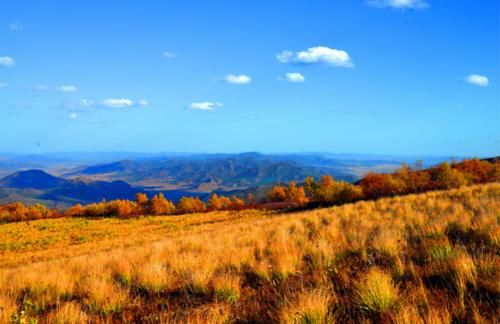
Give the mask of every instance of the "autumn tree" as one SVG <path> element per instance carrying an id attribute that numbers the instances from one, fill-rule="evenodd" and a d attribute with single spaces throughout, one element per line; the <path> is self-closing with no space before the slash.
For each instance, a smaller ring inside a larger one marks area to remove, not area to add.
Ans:
<path id="1" fill-rule="evenodd" d="M 451 167 L 448 162 L 444 162 L 434 169 L 434 184 L 436 189 L 445 189 L 458 188 L 464 185 L 468 185 L 465 175 L 458 170 Z"/>
<path id="2" fill-rule="evenodd" d="M 216 193 L 215 193 L 211 195 L 208 201 L 208 207 L 207 205 L 208 210 L 212 211 L 215 210 L 221 210 L 223 206 L 221 201 Z"/>
<path id="3" fill-rule="evenodd" d="M 134 202 L 127 200 L 113 200 L 107 203 L 106 204 L 107 214 L 110 216 L 124 217 L 128 217 L 132 215 L 136 209 L 136 206 Z"/>
<path id="4" fill-rule="evenodd" d="M 342 181 L 337 182 L 336 196 L 335 203 L 349 203 L 357 201 L 363 198 L 363 192 L 361 187 L 356 185 L 355 185 Z"/>
<path id="5" fill-rule="evenodd" d="M 74 217 L 78 217 L 83 216 L 85 211 L 84 207 L 80 204 L 77 204 L 70 207 L 64 212 L 65 216 Z"/>
<path id="6" fill-rule="evenodd" d="M 485 183 L 493 180 L 494 176 L 494 171 L 495 165 L 490 163 L 486 161 L 482 161 L 478 159 L 471 159 L 469 160 L 465 160 L 460 163 L 455 165 L 454 168 L 464 174 L 469 183 Z"/>
<path id="7" fill-rule="evenodd" d="M 268 197 L 269 201 L 274 202 L 282 202 L 287 200 L 287 195 L 286 188 L 280 185 L 276 185 L 278 186 L 274 186 L 268 194 Z"/>
<path id="8" fill-rule="evenodd" d="M 307 203 L 309 201 L 306 195 L 305 191 L 303 187 L 297 187 L 296 183 L 293 181 L 291 181 L 286 191 L 287 196 L 287 200 L 294 203 L 298 205 L 303 205 Z"/>
<path id="9" fill-rule="evenodd" d="M 144 193 L 137 193 L 135 197 L 136 207 L 136 213 L 141 215 L 142 214 L 147 214 L 149 210 L 149 204 L 150 202 L 148 196 Z"/>
<path id="10" fill-rule="evenodd" d="M 176 207 L 178 212 L 181 213 L 197 213 L 202 212 L 206 210 L 206 206 L 204 202 L 202 201 L 197 197 L 182 197 L 178 203 Z"/>
<path id="11" fill-rule="evenodd" d="M 360 181 L 360 185 L 363 191 L 364 197 L 370 199 L 374 199 L 382 197 L 393 196 L 404 193 L 405 185 L 403 181 L 397 177 L 392 176 L 391 174 L 369 173 Z"/>
<path id="12" fill-rule="evenodd" d="M 305 180 L 304 185 L 305 192 L 308 198 L 313 200 L 316 195 L 319 188 L 319 183 L 312 177 L 308 176 Z"/>
<path id="13" fill-rule="evenodd" d="M 233 195 L 231 199 L 231 209 L 235 210 L 239 210 L 244 208 L 245 206 L 245 201 L 234 195 Z"/>
<path id="14" fill-rule="evenodd" d="M 49 209 L 43 205 L 39 204 L 36 204 L 32 206 L 27 207 L 26 218 L 32 220 L 36 219 L 49 218 L 49 217 L 51 213 Z"/>
<path id="15" fill-rule="evenodd" d="M 84 211 L 84 216 L 94 217 L 101 216 L 108 216 L 107 204 L 105 200 L 101 201 L 103 202 L 97 203 L 93 203 L 85 206 Z"/>
<path id="16" fill-rule="evenodd" d="M 149 211 L 152 215 L 166 215 L 173 214 L 175 211 L 175 205 L 169 200 L 164 197 L 163 192 L 162 194 L 161 192 L 156 195 L 153 196 L 150 202 Z"/>
<path id="17" fill-rule="evenodd" d="M 400 193 L 408 194 L 411 193 L 418 193 L 423 192 L 427 190 L 431 187 L 431 179 L 430 175 L 428 171 L 423 171 L 419 170 L 417 171 L 413 170 L 404 163 L 401 168 L 395 172 L 392 176 L 396 178 L 401 181 L 401 188 Z"/>
<path id="18" fill-rule="evenodd" d="M 257 202 L 253 194 L 252 193 L 248 193 L 245 199 L 245 201 L 246 205 L 250 207 L 254 207 L 256 206 Z"/>

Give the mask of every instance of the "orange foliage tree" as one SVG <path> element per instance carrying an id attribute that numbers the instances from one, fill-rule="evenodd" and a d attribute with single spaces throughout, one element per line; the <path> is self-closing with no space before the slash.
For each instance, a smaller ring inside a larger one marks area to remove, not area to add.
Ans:
<path id="1" fill-rule="evenodd" d="M 149 211 L 152 215 L 169 215 L 174 213 L 176 209 L 175 205 L 169 200 L 164 197 L 163 193 L 159 193 L 152 198 L 150 202 Z"/>
<path id="2" fill-rule="evenodd" d="M 287 200 L 287 197 L 286 188 L 280 185 L 276 185 L 278 186 L 274 186 L 268 194 L 268 197 L 269 201 L 274 202 L 282 202 Z"/>
<path id="3" fill-rule="evenodd" d="M 178 203 L 176 207 L 178 212 L 181 213 L 196 213 L 203 212 L 206 210 L 206 206 L 204 202 L 197 197 L 182 197 Z"/>
<path id="4" fill-rule="evenodd" d="M 231 201 L 232 200 L 227 197 L 223 196 L 219 196 L 215 193 L 213 194 L 212 194 L 208 201 L 208 206 L 207 210 L 211 211 L 216 210 L 226 210 L 230 208 L 231 206 Z"/>
<path id="5" fill-rule="evenodd" d="M 231 199 L 231 209 L 236 210 L 240 210 L 244 208 L 246 204 L 245 205 L 245 201 L 234 195 L 233 195 Z"/>
<path id="6" fill-rule="evenodd" d="M 432 170 L 431 171 L 433 177 L 434 189 L 447 189 L 458 188 L 464 185 L 469 184 L 464 174 L 457 169 L 451 167 L 448 162 L 444 162 L 437 167 Z"/>

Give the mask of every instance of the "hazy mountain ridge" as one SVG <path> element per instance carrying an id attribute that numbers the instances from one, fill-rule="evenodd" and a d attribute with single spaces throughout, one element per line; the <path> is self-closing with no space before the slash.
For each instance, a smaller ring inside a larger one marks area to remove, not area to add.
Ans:
<path id="1" fill-rule="evenodd" d="M 291 181 L 301 182 L 308 176 L 319 177 L 326 174 L 334 176 L 338 180 L 354 182 L 368 171 L 390 172 L 399 166 L 402 161 L 411 161 L 409 157 L 317 153 L 299 154 L 264 154 L 252 152 L 237 154 L 207 154 L 161 153 L 157 154 L 127 153 L 84 153 L 75 152 L 34 155 L 14 155 L 0 154 L 0 180 L 0 204 L 18 200 L 29 203 L 40 202 L 51 206 L 95 202 L 104 199 L 132 199 L 136 192 L 147 192 L 149 196 L 162 191 L 167 198 L 176 201 L 182 196 L 200 196 L 203 200 L 212 192 L 242 195 L 251 192 L 260 197 L 275 183 L 285 183 Z M 125 158 L 117 161 L 113 158 Z"/>
<path id="2" fill-rule="evenodd" d="M 308 176 L 318 177 L 327 174 L 349 181 L 356 180 L 354 175 L 342 170 L 329 167 L 308 165 L 285 157 L 281 158 L 256 154 L 242 154 L 230 156 L 211 156 L 204 159 L 182 158 L 134 161 L 127 160 L 106 164 L 92 166 L 78 170 L 67 175 L 73 176 L 78 175 L 101 178 L 110 180 L 121 179 L 136 185 L 148 186 L 159 189 L 166 189 L 165 185 L 196 191 L 205 192 L 216 190 L 229 190 L 242 189 L 279 182 L 302 181 Z"/>
<path id="3" fill-rule="evenodd" d="M 0 202 L 4 203 L 16 200 L 27 202 L 45 202 L 51 205 L 59 203 L 64 205 L 78 203 L 86 203 L 98 201 L 105 199 L 109 200 L 114 199 L 133 199 L 138 190 L 133 188 L 127 183 L 123 181 L 103 182 L 105 181 L 90 181 L 87 179 L 65 179 L 53 176 L 41 170 L 29 170 L 27 171 L 21 171 L 0 179 Z"/>

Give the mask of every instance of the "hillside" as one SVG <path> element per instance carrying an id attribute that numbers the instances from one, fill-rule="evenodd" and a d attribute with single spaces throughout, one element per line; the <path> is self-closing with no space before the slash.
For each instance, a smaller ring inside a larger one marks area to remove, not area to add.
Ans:
<path id="1" fill-rule="evenodd" d="M 352 169 L 358 166 L 370 167 L 381 166 L 383 162 L 370 161 L 356 164 L 352 161 L 341 162 L 316 156 L 288 155 L 281 156 L 275 155 L 262 155 L 255 152 L 235 155 L 204 155 L 163 159 L 143 160 L 126 160 L 105 164 L 95 165 L 80 169 L 67 175 L 89 176 L 99 179 L 115 180 L 120 179 L 137 186 L 143 186 L 158 190 L 179 189 L 189 191 L 205 192 L 238 190 L 252 188 L 281 182 L 296 181 L 302 181 L 308 176 L 318 177 L 322 175 L 329 174 L 349 182 L 358 178 Z"/>
<path id="2" fill-rule="evenodd" d="M 43 322 L 72 321 L 113 322 L 199 322 L 208 323 L 241 322 L 267 323 L 386 322 L 407 323 L 494 322 L 500 315 L 498 300 L 500 296 L 500 239 L 497 212 L 500 208 L 500 185 L 495 183 L 445 191 L 355 203 L 331 208 L 289 213 L 264 211 L 218 212 L 169 217 L 144 217 L 125 220 L 70 218 L 7 224 L 0 226 L 0 248 L 2 255 L 0 267 L 0 323 L 24 310 L 24 319 L 36 318 Z"/>
<path id="3" fill-rule="evenodd" d="M 21 201 L 29 203 L 39 202 L 51 206 L 65 206 L 77 203 L 85 203 L 101 201 L 103 199 L 133 199 L 136 192 L 138 191 L 125 182 L 121 181 L 106 182 L 104 181 L 91 181 L 87 179 L 78 178 L 69 180 L 53 176 L 41 170 L 28 170 L 14 173 L 5 177 L 0 179 L 0 203 L 7 203 L 13 201 Z"/>

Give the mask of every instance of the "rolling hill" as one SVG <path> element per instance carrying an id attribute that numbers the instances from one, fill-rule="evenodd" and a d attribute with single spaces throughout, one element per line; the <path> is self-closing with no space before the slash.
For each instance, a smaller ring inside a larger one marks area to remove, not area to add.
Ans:
<path id="1" fill-rule="evenodd" d="M 40 202 L 50 206 L 60 206 L 69 205 L 77 203 L 86 203 L 99 201 L 103 199 L 133 199 L 135 194 L 138 190 L 133 188 L 127 183 L 123 181 L 114 181 L 110 182 L 100 181 L 91 181 L 83 178 L 67 179 L 53 176 L 41 170 L 29 170 L 25 171 L 20 171 L 0 179 L 0 203 L 7 203 L 13 201 L 21 201 L 29 203 Z"/>
<path id="2" fill-rule="evenodd" d="M 71 217 L 5 224 L 0 227 L 0 294 L 0 322 L 12 322 L 12 318 L 24 316 L 25 322 L 52 323 L 112 323 L 116 322 L 163 323 L 498 323 L 500 283 L 497 211 L 500 207 L 500 185 L 495 183 L 400 197 L 396 197 L 307 211 L 283 212 L 260 210 L 227 211 L 175 216 L 150 216 L 128 219 Z"/>
<path id="3" fill-rule="evenodd" d="M 165 159 L 145 160 L 136 161 L 130 160 L 125 160 L 107 164 L 102 164 L 83 168 L 69 174 L 71 176 L 85 176 L 97 179 L 116 180 L 120 179 L 135 185 L 158 190 L 179 189 L 197 192 L 226 191 L 245 189 L 281 182 L 296 181 L 302 181 L 308 176 L 318 177 L 327 174 L 333 175 L 337 178 L 351 181 L 355 179 L 353 175 L 340 170 L 323 166 L 311 166 L 292 159 L 280 158 L 253 153 L 233 155 L 217 155 L 201 157 L 182 157 Z"/>

